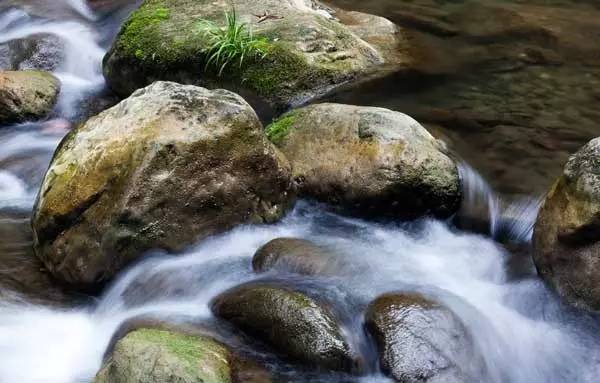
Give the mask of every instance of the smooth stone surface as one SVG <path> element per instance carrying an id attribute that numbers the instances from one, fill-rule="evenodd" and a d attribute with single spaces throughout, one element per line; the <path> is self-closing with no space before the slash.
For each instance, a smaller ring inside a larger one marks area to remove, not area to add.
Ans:
<path id="1" fill-rule="evenodd" d="M 431 382 L 442 383 L 451 383 L 478 382 L 471 373 L 482 371 L 482 361 L 475 349 L 472 338 L 461 321 L 454 313 L 437 303 L 414 293 L 389 293 L 379 297 L 370 304 L 366 313 L 366 326 L 375 339 L 379 350 L 381 369 L 398 382 L 406 383 Z"/>
<path id="2" fill-rule="evenodd" d="M 308 240 L 296 238 L 277 238 L 270 241 L 258 249 L 253 258 L 252 263 L 254 271 L 259 272 L 264 272 L 272 270 L 289 272 L 308 275 L 325 274 L 334 274 L 341 271 L 343 266 L 335 254 L 323 248 Z"/>
<path id="3" fill-rule="evenodd" d="M 340 325 L 329 309 L 302 293 L 285 288 L 258 283 L 251 283 L 236 287 L 216 297 L 211 304 L 214 315 L 229 321 L 244 331 L 271 345 L 277 350 L 294 361 L 326 369 L 346 371 L 353 371 L 358 368 L 359 362 L 344 337 Z"/>

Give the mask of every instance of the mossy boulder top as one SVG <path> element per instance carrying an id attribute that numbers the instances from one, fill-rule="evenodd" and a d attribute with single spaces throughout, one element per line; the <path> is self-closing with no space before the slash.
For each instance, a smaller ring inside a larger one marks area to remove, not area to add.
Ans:
<path id="1" fill-rule="evenodd" d="M 206 336 L 193 335 L 167 330 L 142 328 L 131 332 L 117 342 L 111 355 L 96 376 L 94 383 L 231 383 L 242 381 L 267 383 L 271 379 L 247 379 L 252 373 L 248 374 L 247 366 L 257 369 L 259 367 L 241 360 L 225 346 Z M 268 376 L 267 371 L 261 370 L 258 375 Z"/>
<path id="2" fill-rule="evenodd" d="M 267 139 L 261 124 L 252 108 L 239 95 L 223 90 L 212 91 L 194 86 L 165 82 L 157 82 L 136 92 L 128 99 L 92 118 L 68 135 L 58 148 L 43 181 L 34 210 L 33 221 L 36 253 L 57 278 L 71 284 L 91 287 L 110 278 L 123 267 L 149 249 L 157 248 L 178 251 L 195 241 L 229 229 L 237 224 L 271 222 L 279 218 L 294 199 L 289 165 L 283 156 Z"/>
<path id="3" fill-rule="evenodd" d="M 110 87 L 123 96 L 160 78 L 210 87 L 221 87 L 234 90 L 256 105 L 265 105 L 276 110 L 299 104 L 324 94 L 334 87 L 357 79 L 361 76 L 408 65 L 406 50 L 406 42 L 397 26 L 384 18 L 353 12 L 334 11 L 311 0 L 235 0 L 234 4 L 239 22 L 246 23 L 256 36 L 267 38 L 267 55 L 263 60 L 247 61 L 244 65 L 231 64 L 220 77 L 216 70 L 205 71 L 206 55 L 202 52 L 210 44 L 198 23 L 202 20 L 209 20 L 221 25 L 225 22 L 224 13 L 231 10 L 231 2 L 206 0 L 145 0 L 141 6 L 125 23 L 104 60 L 104 73 Z M 272 17 L 260 22 L 260 17 L 266 13 Z M 332 13 L 338 15 L 339 19 L 333 18 Z"/>
<path id="4" fill-rule="evenodd" d="M 592 140 L 569 158 L 562 174 L 550 190 L 540 210 L 534 227 L 533 248 L 533 258 L 539 274 L 568 302 L 578 307 L 594 311 L 600 311 L 600 146 L 600 137 Z"/>
<path id="5" fill-rule="evenodd" d="M 16 123 L 44 118 L 51 112 L 57 100 L 60 89 L 60 81 L 50 73 L 44 71 L 30 70 L 25 71 L 0 71 L 0 124 Z"/>
<path id="6" fill-rule="evenodd" d="M 456 164 L 446 152 L 445 145 L 436 139 L 415 120 L 404 114 L 381 108 L 324 103 L 294 110 L 284 115 L 266 128 L 268 136 L 282 151 L 291 163 L 294 177 L 300 192 L 305 196 L 326 202 L 357 214 L 403 218 L 415 218 L 423 215 L 448 216 L 457 210 L 461 197 L 459 176 Z"/>

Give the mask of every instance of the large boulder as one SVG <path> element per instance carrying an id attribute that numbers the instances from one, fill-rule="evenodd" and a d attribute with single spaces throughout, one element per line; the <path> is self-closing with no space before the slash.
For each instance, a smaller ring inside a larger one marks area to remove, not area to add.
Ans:
<path id="1" fill-rule="evenodd" d="M 253 377 L 249 379 L 244 367 L 244 363 L 225 346 L 206 336 L 194 335 L 159 329 L 141 328 L 129 333 L 117 342 L 112 353 L 96 376 L 94 383 L 228 383 L 240 381 L 268 383 L 269 379 L 257 379 Z"/>
<path id="2" fill-rule="evenodd" d="M 533 258 L 539 274 L 547 282 L 567 301 L 578 307 L 598 311 L 600 308 L 600 138 L 595 138 L 569 158 L 562 174 L 549 192 L 540 210 L 534 227 L 533 246 Z"/>
<path id="3" fill-rule="evenodd" d="M 33 71 L 0 71 L 0 124 L 23 122 L 29 120 L 41 119 L 47 116 L 52 110 L 56 102 L 60 89 L 60 81 L 48 72 Z"/>
<path id="4" fill-rule="evenodd" d="M 165 82 L 156 82 L 113 107 L 92 118 L 69 134 L 59 146 L 43 181 L 34 210 L 33 223 L 36 252 L 53 274 L 65 282 L 83 287 L 91 287 L 108 280 L 127 264 L 136 259 L 146 250 L 156 248 L 178 251 L 197 240 L 229 229 L 241 223 L 268 223 L 277 220 L 294 200 L 289 166 L 286 160 L 266 138 L 261 124 L 251 107 L 239 95 L 223 90 L 213 90 Z"/>
<path id="5" fill-rule="evenodd" d="M 346 26 L 331 16 L 335 12 L 313 0 L 236 0 L 234 4 L 239 24 L 245 23 L 255 36 L 267 38 L 262 50 L 267 52 L 265 59 L 246 58 L 244 65 L 230 64 L 220 76 L 218 68 L 205 70 L 207 58 L 205 50 L 211 44 L 199 23 L 200 20 L 208 20 L 221 25 L 225 23 L 224 13 L 232 10 L 232 3 L 227 1 L 147 0 L 126 21 L 104 60 L 104 73 L 110 87 L 123 97 L 157 79 L 165 79 L 211 87 L 222 87 L 239 92 L 255 105 L 260 105 L 268 110 L 280 110 L 321 96 L 337 86 L 351 82 L 367 75 L 373 76 L 409 66 L 406 40 L 399 28 L 387 20 L 375 16 L 361 17 L 356 12 L 343 17 L 351 26 Z"/>
<path id="6" fill-rule="evenodd" d="M 417 294 L 389 293 L 379 297 L 370 304 L 366 313 L 366 326 L 374 337 L 378 347 L 380 364 L 383 371 L 399 382 L 406 383 L 461 383 L 483 381 L 477 379 L 484 369 L 481 357 L 476 351 L 473 341 L 460 319 L 451 311 L 439 304 Z"/>
<path id="7" fill-rule="evenodd" d="M 343 335 L 341 327 L 332 312 L 325 306 L 302 293 L 285 288 L 262 283 L 251 283 L 236 287 L 218 296 L 212 303 L 212 309 L 215 315 L 229 321 L 245 331 L 270 344 L 281 353 L 296 361 L 318 367 L 335 370 L 352 371 L 358 367 L 359 362 Z"/>
<path id="8" fill-rule="evenodd" d="M 381 108 L 326 103 L 313 105 L 287 113 L 266 128 L 268 136 L 284 153 L 292 165 L 293 175 L 301 193 L 305 196 L 340 206 L 348 210 L 368 214 L 412 218 L 427 214 L 444 217 L 448 216 L 457 210 L 460 200 L 460 182 L 456 164 L 445 151 L 443 143 L 432 136 L 417 122 L 405 114 Z"/>

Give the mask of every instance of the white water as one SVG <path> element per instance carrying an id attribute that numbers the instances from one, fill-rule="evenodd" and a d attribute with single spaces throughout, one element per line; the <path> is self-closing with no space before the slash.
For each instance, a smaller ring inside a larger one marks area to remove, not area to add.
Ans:
<path id="1" fill-rule="evenodd" d="M 69 383 L 90 381 L 100 366 L 105 351 L 118 328 L 131 319 L 152 316 L 172 321 L 209 321 L 213 319 L 208 305 L 212 298 L 229 287 L 262 277 L 251 273 L 250 258 L 258 247 L 275 237 L 292 236 L 307 238 L 336 249 L 352 267 L 340 269 L 340 277 L 301 279 L 288 275 L 268 274 L 266 278 L 278 278 L 289 285 L 314 288 L 349 318 L 347 333 L 356 347 L 366 341 L 361 328 L 362 313 L 356 303 L 366 303 L 381 293 L 396 290 L 420 291 L 444 302 L 459 315 L 473 334 L 486 363 L 489 375 L 482 382 L 595 382 L 600 373 L 598 327 L 592 319 L 571 313 L 559 305 L 535 275 L 513 281 L 507 267 L 510 254 L 490 238 L 459 232 L 440 222 L 428 221 L 411 225 L 381 225 L 327 214 L 320 206 L 301 205 L 279 225 L 242 227 L 204 242 L 182 256 L 156 255 L 122 274 L 97 302 L 77 309 L 61 310 L 23 304 L 0 303 L 0 382 Z M 100 72 L 100 62 L 103 52 L 93 25 L 95 18 L 82 0 L 63 0 L 81 15 L 83 19 L 58 21 L 34 19 L 18 9 L 0 14 L 0 42 L 40 33 L 49 33 L 59 37 L 65 44 L 64 59 L 56 73 L 64 83 L 57 114 L 67 118 L 77 115 L 79 101 L 104 84 Z M 32 162 L 41 163 L 34 173 L 40 178 L 62 134 L 39 123 L 0 129 L 0 206 L 30 209 L 38 184 L 28 165 Z M 467 208 L 485 210 L 492 236 L 502 233 L 517 241 L 528 241 L 538 205 L 536 200 L 525 200 L 505 205 L 473 169 L 463 166 L 461 170 Z M 377 371 L 372 371 L 360 381 L 367 383 L 389 381 Z"/>
<path id="2" fill-rule="evenodd" d="M 26 38 L 42 34 L 56 36 L 64 46 L 59 64 L 54 73 L 61 82 L 61 90 L 55 113 L 66 119 L 72 119 L 80 114 L 81 102 L 91 94 L 102 89 L 105 83 L 101 71 L 101 61 L 105 50 L 98 45 L 100 37 L 89 22 L 96 19 L 84 0 L 65 0 L 65 6 L 70 7 L 83 17 L 78 20 L 52 21 L 33 17 L 21 9 L 12 8 L 0 13 L 0 43 Z M 13 127 L 0 127 L 0 208 L 13 207 L 28 209 L 32 207 L 40 178 L 55 148 L 66 131 L 63 125 L 68 126 L 68 122 L 58 120 L 43 124 L 25 124 Z M 18 164 L 7 169 L 2 167 L 4 163 L 15 163 L 17 159 L 28 157 L 37 161 L 29 160 L 28 168 L 34 162 L 41 163 L 36 177 L 31 177 L 31 169 L 21 169 Z"/>
<path id="3" fill-rule="evenodd" d="M 283 222 L 274 226 L 243 227 L 208 241 L 179 257 L 164 255 L 150 259 L 124 274 L 96 305 L 75 311 L 54 311 L 37 307 L 7 307 L 0 311 L 0 355 L 6 356 L 0 364 L 0 381 L 57 383 L 87 381 L 99 368 L 105 349 L 116 330 L 128 319 L 152 314 L 173 321 L 192 319 L 196 321 L 210 318 L 209 300 L 220 292 L 239 283 L 259 278 L 250 271 L 251 256 L 260 245 L 275 237 L 290 236 L 309 238 L 344 254 L 343 260 L 362 270 L 358 275 L 318 279 L 325 298 L 344 309 L 347 301 L 368 301 L 384 291 L 415 290 L 435 296 L 456 311 L 472 332 L 487 364 L 490 382 L 593 382 L 600 370 L 597 362 L 600 357 L 597 334 L 587 333 L 584 326 L 563 313 L 539 281 L 533 278 L 514 282 L 508 281 L 505 266 L 508 254 L 492 241 L 480 236 L 453 232 L 443 223 L 428 220 L 418 229 L 394 225 L 384 226 L 325 214 L 319 207 L 309 207 L 302 205 Z M 348 306 L 352 316 L 360 318 L 363 314 Z M 288 283 L 293 285 L 296 279 L 290 277 Z"/>
<path id="4" fill-rule="evenodd" d="M 533 232 L 533 226 L 541 203 L 543 199 L 539 198 L 524 197 L 514 198 L 508 201 L 504 201 L 501 196 L 497 195 L 479 173 L 463 161 L 459 166 L 459 172 L 462 184 L 463 196 L 463 201 L 460 214 L 473 219 L 477 219 L 487 223 L 488 227 L 487 233 L 494 238 L 499 239 L 506 237 L 515 242 L 530 242 Z"/>
<path id="5" fill-rule="evenodd" d="M 42 34 L 52 35 L 59 38 L 64 47 L 62 61 L 54 73 L 61 81 L 61 91 L 58 106 L 59 111 L 62 116 L 68 117 L 75 116 L 77 112 L 78 103 L 82 101 L 85 95 L 102 88 L 104 82 L 101 71 L 101 61 L 105 52 L 98 44 L 99 38 L 93 28 L 83 21 L 62 21 L 62 22 L 34 19 L 23 11 L 14 9 L 0 16 L 0 43 Z M 94 18 L 84 1 L 70 0 L 69 3 L 73 4 L 78 11 L 84 14 L 91 13 L 85 17 Z"/>

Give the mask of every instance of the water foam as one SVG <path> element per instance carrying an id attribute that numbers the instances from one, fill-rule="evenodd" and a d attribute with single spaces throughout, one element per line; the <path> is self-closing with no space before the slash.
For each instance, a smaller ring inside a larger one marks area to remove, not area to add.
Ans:
<path id="1" fill-rule="evenodd" d="M 512 282 L 507 276 L 505 264 L 510 255 L 494 242 L 481 236 L 455 232 L 444 223 L 429 220 L 416 226 L 396 225 L 381 225 L 334 216 L 314 207 L 302 205 L 279 225 L 242 227 L 204 242 L 181 256 L 157 255 L 133 267 L 119 278 L 95 306 L 71 311 L 55 311 L 33 307 L 14 310 L 0 310 L 0 350 L 11 359 L 0 368 L 0 381 L 35 381 L 42 378 L 48 383 L 73 381 L 76 377 L 88 379 L 99 369 L 106 346 L 120 325 L 132 318 L 152 316 L 175 321 L 193 317 L 195 321 L 212 319 L 208 303 L 215 296 L 233 285 L 261 278 L 250 271 L 250 259 L 256 249 L 270 239 L 282 236 L 294 236 L 308 238 L 335 249 L 362 271 L 350 277 L 313 279 L 322 297 L 338 307 L 354 300 L 367 302 L 383 292 L 394 291 L 417 291 L 436 297 L 454 310 L 472 332 L 488 367 L 488 382 L 545 382 L 590 381 L 581 378 L 598 373 L 599 339 L 574 317 L 565 312 L 540 282 L 532 278 Z M 291 286 L 302 282 L 297 278 L 278 275 Z M 362 313 L 348 305 L 351 315 L 361 323 Z M 378 381 L 384 379 L 376 372 L 367 380 Z M 360 327 L 351 329 L 356 336 L 361 337 Z"/>

